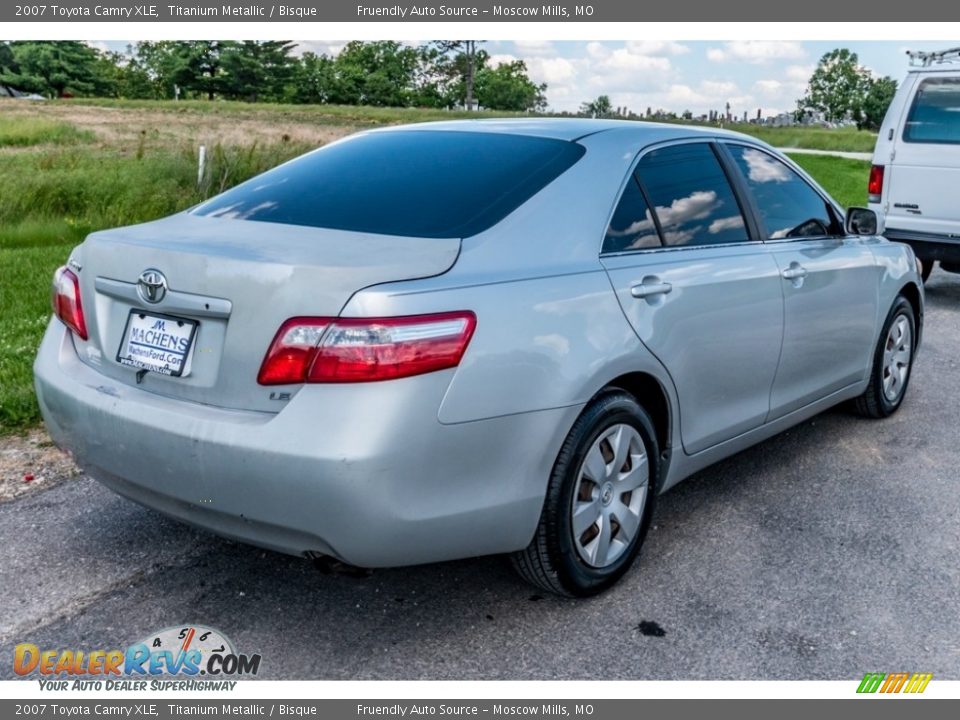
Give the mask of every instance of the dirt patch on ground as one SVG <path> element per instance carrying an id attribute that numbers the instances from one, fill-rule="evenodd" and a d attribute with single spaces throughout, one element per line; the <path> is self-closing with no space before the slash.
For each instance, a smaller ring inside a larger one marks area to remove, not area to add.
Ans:
<path id="1" fill-rule="evenodd" d="M 278 115 L 254 112 L 225 115 L 187 111 L 181 112 L 74 105 L 67 103 L 28 103 L 20 101 L 0 102 L 0 112 L 30 117 L 42 117 L 71 123 L 78 128 L 92 131 L 101 145 L 135 152 L 139 148 L 168 147 L 184 144 L 229 145 L 271 144 L 285 141 L 319 146 L 354 132 L 356 127 L 305 122 L 301 119 L 286 120 Z"/>
<path id="2" fill-rule="evenodd" d="M 44 429 L 36 428 L 23 435 L 4 436 L 0 437 L 0 502 L 11 500 L 27 493 L 50 487 L 64 480 L 80 475 L 80 471 L 68 455 L 54 446 Z"/>

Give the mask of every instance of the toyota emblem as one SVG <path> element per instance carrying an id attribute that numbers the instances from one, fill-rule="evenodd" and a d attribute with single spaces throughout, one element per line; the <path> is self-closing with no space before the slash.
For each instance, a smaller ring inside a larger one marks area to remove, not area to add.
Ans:
<path id="1" fill-rule="evenodd" d="M 140 274 L 137 285 L 140 296 L 145 301 L 151 303 L 158 303 L 165 297 L 167 290 L 167 281 L 163 273 L 155 269 L 147 269 Z"/>

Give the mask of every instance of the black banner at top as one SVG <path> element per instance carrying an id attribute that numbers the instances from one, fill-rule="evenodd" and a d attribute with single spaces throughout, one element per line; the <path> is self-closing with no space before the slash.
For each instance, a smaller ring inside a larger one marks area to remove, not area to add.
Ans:
<path id="1" fill-rule="evenodd" d="M 530 0 L 511 0 L 500 2 L 464 0 L 399 2 L 368 0 L 288 0 L 284 2 L 253 3 L 192 0 L 181 2 L 129 2 L 122 0 L 65 0 L 9 3 L 5 0 L 0 6 L 0 23 L 43 22 L 422 22 L 660 22 L 687 21 L 724 22 L 775 21 L 793 22 L 872 21 L 919 21 L 948 22 L 960 19 L 960 4 L 934 0 L 912 0 L 908 3 L 883 0 L 810 0 L 800 3 L 778 3 L 767 0 L 733 0 L 726 2 L 711 0 L 687 0 L 681 3 L 643 2 L 636 0 L 590 0 L 586 2 L 549 4 Z"/>

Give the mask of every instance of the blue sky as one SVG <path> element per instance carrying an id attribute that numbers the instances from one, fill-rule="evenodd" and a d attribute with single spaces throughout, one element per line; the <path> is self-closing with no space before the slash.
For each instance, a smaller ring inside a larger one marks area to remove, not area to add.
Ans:
<path id="1" fill-rule="evenodd" d="M 526 60 L 532 78 L 548 84 L 547 97 L 551 110 L 576 110 L 582 102 L 606 93 L 615 107 L 624 106 L 641 113 L 648 107 L 699 114 L 713 109 L 722 110 L 729 101 L 735 116 L 747 111 L 752 118 L 759 107 L 765 116 L 793 110 L 819 57 L 836 47 L 846 47 L 857 53 L 861 64 L 879 75 L 889 75 L 899 81 L 907 71 L 906 49 L 941 49 L 951 43 L 843 41 L 734 41 L 658 41 L 598 42 L 574 41 L 491 41 L 483 45 L 495 61 Z M 298 41 L 301 50 L 336 53 L 345 42 Z M 128 42 L 93 42 L 97 46 L 123 51 Z"/>

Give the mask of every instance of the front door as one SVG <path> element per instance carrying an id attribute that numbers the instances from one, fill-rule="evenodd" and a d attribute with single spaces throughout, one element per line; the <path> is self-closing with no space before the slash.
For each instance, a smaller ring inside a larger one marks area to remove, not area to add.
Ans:
<path id="1" fill-rule="evenodd" d="M 784 336 L 781 357 L 771 395 L 770 420 L 776 419 L 863 379 L 869 367 L 876 339 L 878 269 L 872 254 L 861 238 L 845 236 L 842 222 L 830 203 L 802 176 L 778 158 L 755 147 L 726 142 L 725 146 L 743 177 L 777 267 L 784 300 Z"/>

